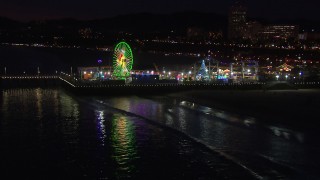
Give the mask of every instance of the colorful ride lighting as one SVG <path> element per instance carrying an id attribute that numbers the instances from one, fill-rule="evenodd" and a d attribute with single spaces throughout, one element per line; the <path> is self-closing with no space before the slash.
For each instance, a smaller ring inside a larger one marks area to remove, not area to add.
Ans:
<path id="1" fill-rule="evenodd" d="M 132 51 L 129 45 L 125 42 L 121 42 L 117 44 L 114 51 L 113 59 L 113 63 L 114 73 L 113 71 L 114 76 L 121 79 L 124 78 L 129 77 L 131 73 L 133 62 L 133 58 Z"/>

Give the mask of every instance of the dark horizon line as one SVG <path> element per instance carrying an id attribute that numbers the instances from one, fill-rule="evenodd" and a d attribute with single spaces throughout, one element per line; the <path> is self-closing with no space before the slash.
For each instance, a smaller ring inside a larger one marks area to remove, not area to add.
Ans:
<path id="1" fill-rule="evenodd" d="M 204 12 L 192 10 L 183 10 L 185 11 L 180 11 L 168 13 L 162 13 L 146 12 L 148 11 L 142 12 L 136 12 L 124 14 L 113 15 L 111 16 L 91 18 L 86 18 L 68 17 L 60 17 L 42 18 L 44 19 L 38 18 L 40 19 L 23 20 L 19 19 L 0 15 L 0 18 L 4 18 L 10 20 L 18 22 L 28 23 L 31 22 L 40 21 L 65 20 L 67 19 L 81 21 L 89 21 L 102 20 L 115 18 L 124 16 L 137 15 L 142 15 L 144 14 L 149 15 L 147 14 L 156 15 L 162 15 L 160 16 L 167 15 L 171 15 L 187 13 L 207 14 L 208 14 L 220 16 L 224 16 L 226 17 L 228 15 L 225 15 L 213 12 Z"/>
<path id="2" fill-rule="evenodd" d="M 30 23 L 40 21 L 56 21 L 65 20 L 86 21 L 91 21 L 102 20 L 111 19 L 119 17 L 134 15 L 157 15 L 161 16 L 170 15 L 174 15 L 188 13 L 200 14 L 211 15 L 220 16 L 226 18 L 228 18 L 228 14 L 224 14 L 212 12 L 205 12 L 193 10 L 183 10 L 185 11 L 180 11 L 168 13 L 162 13 L 146 12 L 148 11 L 143 12 L 131 13 L 114 15 L 112 16 L 101 17 L 93 18 L 87 18 L 67 17 L 53 17 L 49 18 L 24 20 L 19 19 L 5 16 L 0 16 L 0 19 L 5 19 L 21 23 Z M 269 22 L 274 22 L 285 21 L 289 22 L 296 21 L 305 21 L 320 22 L 320 18 L 319 20 L 303 18 L 292 18 L 294 19 L 288 18 L 281 18 L 277 19 L 269 17 L 270 18 L 262 17 L 258 17 L 248 16 L 249 19 L 253 19 L 255 20 L 257 19 Z"/>

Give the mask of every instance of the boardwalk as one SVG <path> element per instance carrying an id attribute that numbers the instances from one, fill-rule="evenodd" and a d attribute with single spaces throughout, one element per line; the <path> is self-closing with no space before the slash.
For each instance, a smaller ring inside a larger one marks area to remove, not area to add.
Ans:
<path id="1" fill-rule="evenodd" d="M 158 83 L 140 84 L 130 83 L 126 84 L 125 81 L 118 80 L 102 81 L 95 81 L 89 82 L 83 81 L 69 75 L 61 74 L 62 75 L 34 76 L 1 76 L 1 88 L 9 88 L 13 87 L 17 88 L 30 87 L 63 87 L 75 93 L 85 94 L 90 95 L 90 94 L 95 95 L 97 94 L 102 95 L 111 94 L 109 95 L 117 94 L 121 95 L 132 94 L 158 94 L 170 92 L 175 92 L 193 90 L 221 90 L 225 89 L 232 90 L 255 90 L 260 89 L 264 90 L 275 89 L 289 89 L 312 88 L 320 88 L 320 82 L 299 82 L 291 83 L 284 81 L 279 81 L 266 83 L 262 82 L 226 83 L 214 83 L 216 82 L 208 83 L 193 82 L 179 83 Z"/>

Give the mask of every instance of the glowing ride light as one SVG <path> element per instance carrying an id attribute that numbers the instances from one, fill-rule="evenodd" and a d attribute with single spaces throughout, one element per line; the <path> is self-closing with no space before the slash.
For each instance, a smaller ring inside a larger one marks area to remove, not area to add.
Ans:
<path id="1" fill-rule="evenodd" d="M 117 44 L 114 50 L 113 61 L 113 70 L 114 68 L 113 74 L 116 78 L 120 79 L 124 79 L 130 76 L 132 68 L 133 62 L 133 57 L 131 49 L 129 45 L 125 42 L 121 42 Z"/>

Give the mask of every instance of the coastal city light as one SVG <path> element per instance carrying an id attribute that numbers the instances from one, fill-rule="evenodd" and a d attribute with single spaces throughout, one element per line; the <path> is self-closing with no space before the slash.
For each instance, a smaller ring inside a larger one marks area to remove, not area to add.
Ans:
<path id="1" fill-rule="evenodd" d="M 158 0 L 148 1 L 83 1 L 30 1 L 13 0 L 0 2 L 0 149 L 1 179 L 127 179 L 131 180 L 210 179 L 246 180 L 251 179 L 320 179 L 319 133 L 320 75 L 320 19 L 317 2 L 299 1 L 283 1 L 279 2 L 246 0 L 162 1 Z"/>

